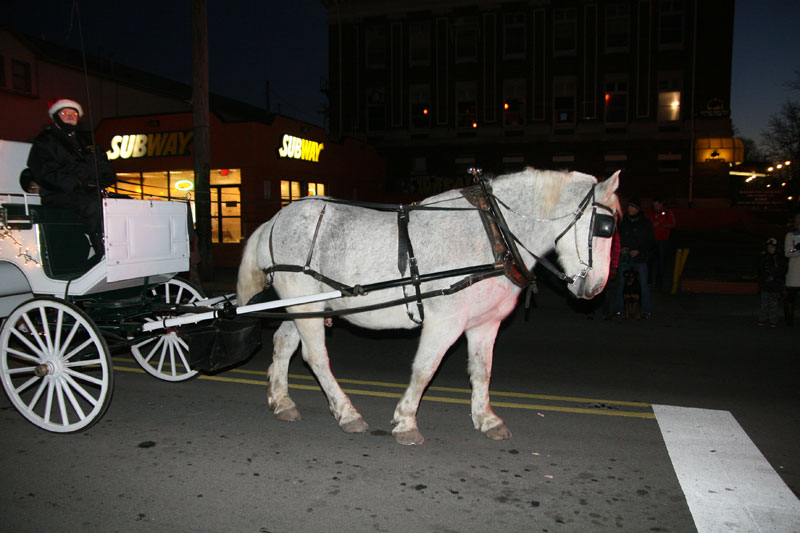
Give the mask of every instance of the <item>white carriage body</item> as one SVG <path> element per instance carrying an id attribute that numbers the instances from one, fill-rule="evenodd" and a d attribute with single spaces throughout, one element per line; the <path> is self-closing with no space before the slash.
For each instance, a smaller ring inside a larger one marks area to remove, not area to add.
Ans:
<path id="1" fill-rule="evenodd" d="M 166 281 L 179 272 L 189 270 L 189 252 L 187 205 L 181 202 L 104 198 L 105 257 L 73 279 L 57 279 L 49 277 L 42 266 L 46 259 L 40 248 L 42 228 L 40 224 L 17 224 L 0 226 L 0 317 L 6 317 L 16 305 L 36 294 L 44 294 L 62 297 L 91 294 Z M 26 165 L 30 144 L 0 140 L 0 203 L 17 207 L 17 211 L 27 218 L 41 204 L 39 196 L 24 193 L 19 184 L 19 175 Z M 74 253 L 93 253 L 90 246 Z"/>

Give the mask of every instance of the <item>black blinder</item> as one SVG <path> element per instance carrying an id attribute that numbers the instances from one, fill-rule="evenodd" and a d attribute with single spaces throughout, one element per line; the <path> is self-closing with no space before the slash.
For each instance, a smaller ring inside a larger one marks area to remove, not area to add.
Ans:
<path id="1" fill-rule="evenodd" d="M 594 218 L 594 223 L 593 234 L 595 237 L 608 238 L 613 236 L 615 229 L 615 218 L 613 215 L 605 214 L 596 214 Z"/>

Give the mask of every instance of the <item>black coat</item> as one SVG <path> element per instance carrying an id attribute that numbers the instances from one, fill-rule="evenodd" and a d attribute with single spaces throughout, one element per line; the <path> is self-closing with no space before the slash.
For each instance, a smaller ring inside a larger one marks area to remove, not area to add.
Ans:
<path id="1" fill-rule="evenodd" d="M 54 124 L 51 124 L 36 137 L 30 152 L 27 163 L 35 180 L 39 185 L 43 204 L 48 204 L 50 199 L 75 193 L 81 196 L 87 193 L 96 192 L 98 181 L 101 189 L 116 183 L 116 175 L 110 165 L 105 152 L 92 146 L 88 134 L 78 131 L 69 134 Z"/>
<path id="2" fill-rule="evenodd" d="M 627 213 L 623 218 L 618 227 L 621 247 L 630 250 L 638 250 L 638 255 L 630 260 L 634 263 L 645 263 L 647 262 L 655 242 L 654 234 L 651 222 L 640 212 L 636 217 L 630 217 Z"/>
<path id="3" fill-rule="evenodd" d="M 766 252 L 762 252 L 759 265 L 758 276 L 759 291 L 764 292 L 782 292 L 784 287 L 787 266 L 785 258 L 777 253 L 773 254 Z"/>

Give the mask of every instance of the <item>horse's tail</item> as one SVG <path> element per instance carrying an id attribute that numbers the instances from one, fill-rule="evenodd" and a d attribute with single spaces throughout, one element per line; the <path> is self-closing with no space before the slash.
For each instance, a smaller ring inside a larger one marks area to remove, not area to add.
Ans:
<path id="1" fill-rule="evenodd" d="M 259 265 L 257 254 L 258 246 L 262 233 L 268 228 L 272 226 L 273 220 L 261 225 L 248 239 L 244 249 L 238 273 L 237 286 L 237 299 L 239 305 L 246 305 L 250 300 L 254 296 L 263 290 L 267 284 L 267 277 Z"/>

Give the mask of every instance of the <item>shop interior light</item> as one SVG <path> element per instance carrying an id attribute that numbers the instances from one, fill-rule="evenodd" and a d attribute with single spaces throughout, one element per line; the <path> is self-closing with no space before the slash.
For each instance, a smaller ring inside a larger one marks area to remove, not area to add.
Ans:
<path id="1" fill-rule="evenodd" d="M 784 165 L 789 166 L 791 165 L 791 161 L 789 160 L 788 160 L 784 162 Z"/>
<path id="2" fill-rule="evenodd" d="M 428 115 L 429 111 L 426 107 L 424 110 L 423 108 L 423 115 Z"/>
<path id="3" fill-rule="evenodd" d="M 472 124 L 472 128 L 477 128 L 477 122 L 473 122 Z"/>
<path id="4" fill-rule="evenodd" d="M 772 172 L 774 169 L 774 167 L 768 167 L 767 170 L 767 172 Z"/>
<path id="5" fill-rule="evenodd" d="M 182 179 L 184 180 L 179 180 L 175 182 L 174 186 L 177 190 L 186 192 L 194 189 L 194 183 L 190 180 Z"/>
<path id="6" fill-rule="evenodd" d="M 787 186 L 786 185 L 786 182 L 782 182 L 781 185 L 783 187 Z"/>
<path id="7" fill-rule="evenodd" d="M 767 184 L 766 186 L 767 188 L 771 188 L 771 184 Z"/>
<path id="8" fill-rule="evenodd" d="M 504 110 L 508 110 L 509 109 L 509 105 L 506 101 L 504 104 Z"/>
<path id="9" fill-rule="evenodd" d="M 674 101 L 671 103 L 671 107 L 676 108 L 680 106 L 680 102 L 678 101 Z"/>
<path id="10" fill-rule="evenodd" d="M 783 168 L 783 164 L 778 164 L 777 163 L 776 168 L 779 169 Z"/>

